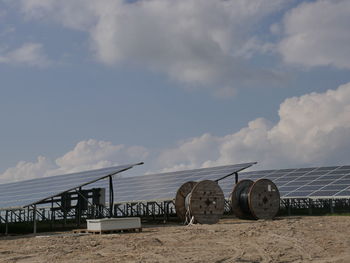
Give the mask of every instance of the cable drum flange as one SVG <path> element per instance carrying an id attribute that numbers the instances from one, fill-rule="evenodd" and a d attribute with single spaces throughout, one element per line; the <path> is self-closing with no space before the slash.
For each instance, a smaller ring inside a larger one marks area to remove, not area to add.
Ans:
<path id="1" fill-rule="evenodd" d="M 181 185 L 176 194 L 175 201 L 175 207 L 176 213 L 180 220 L 183 222 L 185 221 L 186 217 L 187 208 L 186 203 L 186 196 L 188 199 L 188 196 L 191 192 L 193 188 L 196 184 L 197 183 L 193 181 L 189 181 Z"/>
<path id="2" fill-rule="evenodd" d="M 246 179 L 244 180 L 240 180 L 234 187 L 232 192 L 231 199 L 232 210 L 235 216 L 241 219 L 251 219 L 252 215 L 249 208 L 248 198 L 246 198 L 246 194 L 248 194 L 249 190 L 249 188 L 255 183 L 251 180 Z M 247 193 L 245 194 L 242 193 Z"/>
<path id="3" fill-rule="evenodd" d="M 224 203 L 225 201 L 223 192 L 217 182 L 209 180 L 203 180 L 205 181 L 198 182 L 193 188 L 190 194 L 189 201 L 189 209 L 196 223 L 207 224 L 213 224 L 217 223 L 222 216 L 224 212 Z"/>
<path id="4" fill-rule="evenodd" d="M 255 182 L 249 189 L 248 200 L 250 210 L 252 215 L 257 219 L 273 219 L 277 214 L 279 210 L 280 206 L 280 195 L 279 191 L 277 187 L 271 180 L 265 179 L 260 179 Z"/>

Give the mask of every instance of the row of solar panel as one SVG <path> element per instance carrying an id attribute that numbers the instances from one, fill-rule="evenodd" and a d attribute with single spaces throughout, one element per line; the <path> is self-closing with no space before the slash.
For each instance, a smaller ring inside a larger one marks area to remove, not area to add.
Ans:
<path id="1" fill-rule="evenodd" d="M 323 198 L 332 197 L 350 197 L 350 166 L 337 166 L 333 167 L 304 168 L 296 169 L 287 169 L 240 173 L 240 179 L 250 179 L 255 180 L 261 178 L 267 178 L 273 181 L 278 187 L 280 191 L 281 197 L 297 198 L 314 197 L 319 197 Z M 232 191 L 232 188 L 224 186 L 226 193 Z"/>
<path id="2" fill-rule="evenodd" d="M 136 164 L 106 168 L 102 169 L 50 177 L 40 178 L 19 182 L 0 185 L 0 208 L 21 207 L 29 205 L 64 192 L 95 181 L 107 176 L 113 174 L 129 169 Z M 143 192 L 148 191 L 144 197 L 152 199 L 152 195 L 155 184 L 159 188 L 163 187 L 163 189 L 171 187 L 177 188 L 179 181 L 185 181 L 189 180 L 209 177 L 213 180 L 221 177 L 235 171 L 239 171 L 248 167 L 256 163 L 242 164 L 193 170 L 142 176 L 121 178 L 116 185 L 124 189 L 129 193 Z M 90 185 L 86 188 L 90 188 L 102 185 L 106 188 L 106 180 Z"/>
<path id="3" fill-rule="evenodd" d="M 268 178 L 275 182 L 279 188 L 282 197 L 337 197 L 350 196 L 349 190 L 350 186 L 350 166 L 341 167 L 336 167 L 303 168 L 297 169 L 266 170 L 240 173 L 239 179 L 249 179 L 256 180 L 262 178 Z M 181 176 L 172 173 L 164 174 L 152 175 L 153 180 L 150 184 L 148 181 L 148 175 L 140 177 L 122 178 L 116 180 L 115 189 L 115 200 L 118 202 L 127 202 L 145 200 L 158 200 L 173 199 L 177 190 L 183 182 L 192 181 L 198 181 L 206 179 L 215 180 L 218 174 L 212 173 L 209 168 L 205 173 L 191 173 L 191 171 L 181 172 Z M 233 176 L 219 182 L 227 198 L 231 193 L 234 185 L 234 178 Z M 222 170 L 230 173 L 230 167 Z M 316 176 L 317 172 L 320 175 Z"/>
<path id="4" fill-rule="evenodd" d="M 290 169 L 275 170 L 247 172 L 240 173 L 240 179 L 251 179 L 256 180 L 260 178 L 268 178 L 273 180 L 280 188 L 282 197 L 292 196 L 292 193 L 305 185 L 316 186 L 315 188 L 309 189 L 310 192 L 306 193 L 315 196 L 325 196 L 337 196 L 348 195 L 345 191 L 350 185 L 346 175 L 350 173 L 350 166 L 344 167 L 328 167 L 312 168 Z M 116 196 L 117 200 L 127 201 L 136 200 L 149 200 L 146 198 L 153 197 L 155 199 L 171 199 L 179 186 L 179 183 L 174 182 L 166 187 L 161 187 L 158 184 L 152 185 L 152 194 L 144 188 L 140 191 L 133 191 L 131 194 L 128 190 L 127 184 L 124 180 L 123 187 Z M 231 193 L 233 186 L 233 179 L 232 177 L 219 183 L 224 190 L 226 197 Z M 291 186 L 288 191 L 284 191 L 283 186 L 286 185 Z M 306 188 L 300 189 L 305 193 Z M 137 188 L 131 187 L 134 190 L 138 190 Z M 315 176 L 318 172 L 320 176 Z M 335 191 L 337 192 L 331 192 L 330 189 Z M 311 173 L 313 176 L 308 177 Z M 205 180 L 209 178 L 201 178 Z M 297 191 L 296 194 L 300 195 Z M 325 190 L 320 192 L 319 190 Z M 304 194 L 302 197 L 306 197 Z"/>
<path id="5" fill-rule="evenodd" d="M 296 169 L 265 170 L 240 173 L 240 179 L 249 179 L 256 180 L 262 178 L 267 178 L 275 182 L 279 189 L 282 197 L 350 197 L 350 166 L 336 166 L 334 167 L 302 168 Z M 114 180 L 115 184 L 115 202 L 122 202 L 141 201 L 148 200 L 173 199 L 178 188 L 184 183 L 188 181 L 199 181 L 207 179 L 216 180 L 234 172 L 251 166 L 256 163 L 246 163 L 248 164 L 228 165 L 224 166 L 157 174 L 131 177 L 118 177 Z M 97 180 L 110 174 L 122 171 L 130 168 L 135 165 L 127 165 L 125 166 L 114 167 L 91 171 L 83 172 L 67 175 L 43 178 L 8 184 L 0 185 L 0 207 L 5 207 L 24 206 L 84 184 Z M 230 195 L 234 184 L 234 176 L 221 180 L 219 183 L 227 197 Z M 102 180 L 87 186 L 86 188 L 99 187 L 108 187 L 108 180 Z"/>
<path id="6" fill-rule="evenodd" d="M 232 173 L 251 166 L 256 163 L 249 163 L 245 164 L 233 165 L 208 168 L 175 172 L 129 177 L 115 179 L 114 190 L 115 194 L 114 198 L 116 202 L 123 202 L 149 200 L 166 200 L 173 199 L 179 187 L 184 183 L 189 181 L 216 180 Z M 107 187 L 105 182 L 101 181 L 90 186 L 92 187 Z"/>
<path id="7" fill-rule="evenodd" d="M 19 182 L 4 184 L 0 184 L 0 208 L 3 209 L 13 207 L 24 207 L 69 190 L 95 181 L 106 176 L 127 170 L 138 164 L 131 164 L 129 165 L 121 165 L 121 166 L 105 168 L 96 170 L 62 175 L 28 180 Z"/>

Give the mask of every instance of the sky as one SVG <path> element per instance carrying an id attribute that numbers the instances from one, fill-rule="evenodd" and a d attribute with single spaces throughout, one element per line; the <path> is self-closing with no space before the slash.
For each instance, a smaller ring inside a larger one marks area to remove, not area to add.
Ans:
<path id="1" fill-rule="evenodd" d="M 133 174 L 178 170 L 254 161 L 259 162 L 255 169 L 269 169 L 350 164 L 350 0 L 239 0 L 231 1 L 177 0 L 138 0 L 134 1 L 102 0 L 0 0 L 0 183 L 22 180 L 142 161 L 146 165 L 132 169 Z"/>

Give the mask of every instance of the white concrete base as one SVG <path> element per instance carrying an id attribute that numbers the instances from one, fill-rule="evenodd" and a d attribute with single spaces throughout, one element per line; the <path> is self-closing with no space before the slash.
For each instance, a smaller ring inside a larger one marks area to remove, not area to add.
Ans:
<path id="1" fill-rule="evenodd" d="M 141 221 L 139 217 L 129 217 L 127 218 L 113 218 L 93 219 L 87 220 L 87 230 L 92 231 L 103 231 L 114 230 L 133 229 L 137 229 L 141 228 Z"/>

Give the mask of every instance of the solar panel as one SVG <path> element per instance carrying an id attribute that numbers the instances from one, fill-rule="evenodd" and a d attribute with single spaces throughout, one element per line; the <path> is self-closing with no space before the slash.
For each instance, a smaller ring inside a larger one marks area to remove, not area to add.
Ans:
<path id="1" fill-rule="evenodd" d="M 280 191 L 281 197 L 292 198 L 322 198 L 343 197 L 350 198 L 350 165 L 346 166 L 319 167 L 309 168 L 288 169 L 272 170 L 258 171 L 244 172 L 240 173 L 240 179 L 247 179 L 256 180 L 262 178 L 266 178 L 271 180 L 276 184 Z M 227 182 L 227 185 L 223 185 L 222 187 L 226 196 L 229 196 L 232 190 L 232 182 Z"/>
<path id="2" fill-rule="evenodd" d="M 350 165 L 345 166 L 317 167 L 305 168 L 285 169 L 252 171 L 239 173 L 239 179 L 250 179 L 255 181 L 259 179 L 266 178 L 271 180 L 278 186 L 282 198 L 327 198 L 350 197 Z M 120 178 L 115 187 L 116 189 L 115 201 L 120 202 L 140 201 L 142 200 L 173 199 L 176 192 L 182 183 L 189 181 L 198 181 L 206 179 L 215 180 L 226 173 L 232 173 L 236 165 L 226 166 L 201 169 L 154 175 L 128 178 Z M 218 182 L 227 198 L 230 196 L 234 185 L 234 179 L 229 177 Z"/>
<path id="3" fill-rule="evenodd" d="M 282 198 L 337 198 L 350 197 L 350 166 L 321 167 L 254 171 L 244 172 L 240 172 L 241 171 L 255 164 L 254 163 L 238 164 L 190 170 L 129 177 L 118 177 L 114 182 L 114 200 L 117 202 L 127 202 L 169 200 L 173 199 L 178 188 L 187 181 L 216 180 L 232 174 L 236 172 L 239 172 L 239 179 L 250 179 L 255 181 L 262 178 L 266 178 L 271 180 L 278 186 Z M 26 181 L 0 185 L 0 207 L 4 208 L 13 207 L 23 207 L 57 195 L 63 192 L 89 184 L 89 188 L 96 187 L 108 187 L 108 181 L 98 180 L 113 174 L 129 169 L 136 164 L 101 169 L 97 170 L 65 175 L 35 179 Z M 227 177 L 218 182 L 227 198 L 230 196 L 234 185 L 234 177 Z M 107 198 L 109 193 L 106 191 Z"/>
<path id="4" fill-rule="evenodd" d="M 253 162 L 251 163 L 247 163 L 214 167 L 172 172 L 138 176 L 119 178 L 114 181 L 114 200 L 117 202 L 156 201 L 154 200 L 170 200 L 174 198 L 179 187 L 184 183 L 190 181 L 200 181 L 208 179 L 211 180 L 217 180 L 226 176 L 231 175 L 236 172 L 239 172 L 257 163 Z M 92 185 L 95 187 L 106 187 L 106 183 L 102 182 L 98 182 Z M 222 180 L 230 180 L 234 183 L 234 179 L 229 177 Z"/>
<path id="5" fill-rule="evenodd" d="M 137 163 L 106 168 L 95 170 L 81 172 L 62 175 L 34 179 L 12 183 L 0 184 L 0 208 L 3 209 L 15 208 L 28 206 L 58 195 L 64 192 L 72 190 L 97 181 L 104 178 L 121 172 L 129 169 L 136 165 L 143 164 L 141 163 Z"/>

